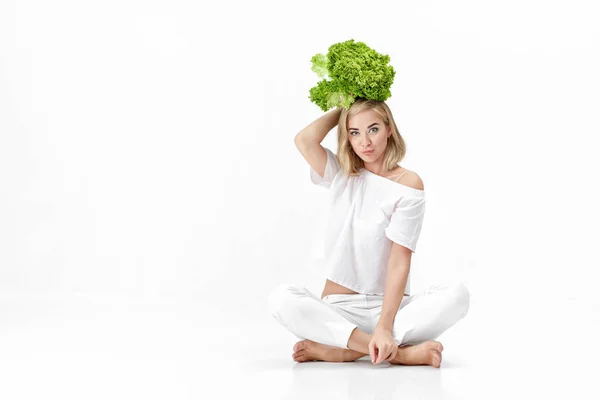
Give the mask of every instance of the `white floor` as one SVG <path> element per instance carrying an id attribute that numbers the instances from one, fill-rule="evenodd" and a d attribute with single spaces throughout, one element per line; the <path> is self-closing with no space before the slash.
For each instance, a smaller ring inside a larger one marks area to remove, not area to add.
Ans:
<path id="1" fill-rule="evenodd" d="M 71 294 L 33 295 L 2 293 L 0 307 L 0 399 L 112 399 L 219 399 L 223 398 L 298 399 L 314 398 L 339 399 L 505 399 L 542 397 L 589 399 L 600 399 L 597 380 L 600 376 L 598 340 L 600 336 L 600 305 L 578 300 L 526 304 L 472 301 L 469 315 L 438 338 L 445 346 L 442 367 L 373 365 L 366 358 L 350 363 L 294 362 L 291 356 L 295 339 L 266 312 L 266 303 L 247 302 L 236 309 L 215 306 L 208 301 L 193 301 L 169 297 L 150 299 L 114 294 Z"/>

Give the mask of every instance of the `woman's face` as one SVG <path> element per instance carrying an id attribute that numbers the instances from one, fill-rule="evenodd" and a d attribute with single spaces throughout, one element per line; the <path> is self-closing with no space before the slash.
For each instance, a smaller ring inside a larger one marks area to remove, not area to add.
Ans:
<path id="1" fill-rule="evenodd" d="M 350 119 L 348 122 L 348 138 L 355 153 L 363 160 L 365 164 L 372 163 L 380 158 L 384 154 L 391 131 L 391 128 L 386 128 L 382 120 L 376 112 L 372 110 L 364 110 Z M 365 151 L 373 151 L 370 153 L 365 154 Z"/>

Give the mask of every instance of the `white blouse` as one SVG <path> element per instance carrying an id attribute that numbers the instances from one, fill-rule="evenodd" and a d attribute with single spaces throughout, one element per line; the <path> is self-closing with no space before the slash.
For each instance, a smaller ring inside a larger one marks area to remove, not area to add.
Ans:
<path id="1" fill-rule="evenodd" d="M 357 176 L 346 176 L 341 169 L 336 154 L 326 148 L 327 162 L 323 178 L 310 166 L 310 176 L 313 183 L 328 189 L 329 194 L 322 225 L 312 246 L 310 260 L 311 266 L 321 273 L 328 279 L 359 293 L 384 295 L 387 267 L 392 241 L 406 247 L 415 253 L 423 221 L 426 201 L 424 190 L 416 189 L 393 181 L 362 168 Z M 405 290 L 405 295 L 410 295 L 410 271 Z"/>

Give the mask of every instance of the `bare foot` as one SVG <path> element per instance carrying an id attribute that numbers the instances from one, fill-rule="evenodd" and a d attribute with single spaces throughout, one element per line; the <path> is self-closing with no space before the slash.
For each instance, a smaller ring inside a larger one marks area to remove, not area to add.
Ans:
<path id="1" fill-rule="evenodd" d="M 417 345 L 401 346 L 398 349 L 396 357 L 393 361 L 390 361 L 391 364 L 416 365 L 430 365 L 434 367 L 439 368 L 441 364 L 443 347 L 441 343 L 433 340 L 429 340 Z"/>
<path id="2" fill-rule="evenodd" d="M 305 339 L 296 343 L 294 346 L 294 350 L 293 357 L 296 362 L 315 361 L 344 362 L 353 361 L 365 355 L 364 354 L 350 349 L 347 349 L 331 346 Z"/>

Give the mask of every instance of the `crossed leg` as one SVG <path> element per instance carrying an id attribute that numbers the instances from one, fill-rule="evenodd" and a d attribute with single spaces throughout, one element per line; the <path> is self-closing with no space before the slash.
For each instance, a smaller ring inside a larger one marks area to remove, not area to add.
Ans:
<path id="1" fill-rule="evenodd" d="M 307 339 L 297 342 L 294 347 L 293 357 L 296 362 L 317 361 L 340 362 L 351 362 L 369 354 L 368 345 L 373 336 L 356 328 L 352 332 L 348 342 L 348 349 L 323 344 Z M 394 359 L 390 361 L 391 364 L 414 365 L 431 365 L 439 369 L 441 364 L 443 347 L 441 343 L 433 340 L 429 340 L 416 345 L 400 345 Z"/>
<path id="2" fill-rule="evenodd" d="M 322 302 L 312 293 L 305 288 L 301 288 L 291 285 L 281 285 L 271 293 L 269 301 L 272 315 L 289 330 L 302 340 L 295 344 L 293 358 L 298 362 L 317 360 L 338 362 L 353 361 L 369 354 L 368 345 L 373 336 L 358 328 L 359 320 L 352 322 L 339 314 L 345 310 Z M 420 365 L 427 364 L 438 368 L 441 363 L 442 344 L 432 339 L 436 338 L 466 314 L 469 307 L 469 292 L 463 284 L 444 286 L 435 285 L 420 293 L 412 296 L 402 303 L 395 320 L 393 332 L 394 340 L 399 343 L 396 358 L 389 363 L 396 364 Z"/>

